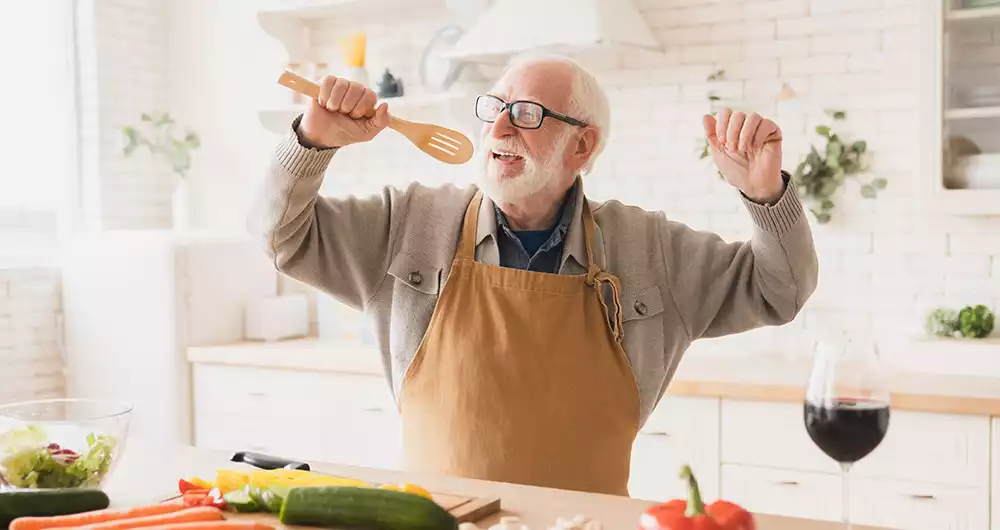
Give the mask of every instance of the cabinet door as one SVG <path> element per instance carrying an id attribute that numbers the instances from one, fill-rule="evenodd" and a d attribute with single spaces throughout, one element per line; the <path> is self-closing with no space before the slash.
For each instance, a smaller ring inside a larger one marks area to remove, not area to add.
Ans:
<path id="1" fill-rule="evenodd" d="M 672 397 L 664 397 L 638 435 L 633 446 L 631 473 L 629 488 L 631 497 L 657 501 L 686 497 L 686 488 L 677 476 L 682 465 L 687 464 L 694 470 L 703 494 L 707 498 L 715 498 L 718 492 L 719 476 L 719 402 L 716 398 Z"/>
<path id="2" fill-rule="evenodd" d="M 850 481 L 851 515 L 852 522 L 879 527 L 912 530 L 972 530 L 988 528 L 989 514 L 989 492 L 987 487 L 973 487 L 946 485 L 937 483 L 904 481 L 856 477 L 852 476 Z"/>
<path id="3" fill-rule="evenodd" d="M 787 469 L 779 469 L 736 464 L 723 464 L 721 494 L 724 499 L 734 502 L 755 513 L 829 521 L 840 521 L 842 516 L 842 484 L 839 475 Z"/>
<path id="4" fill-rule="evenodd" d="M 1000 530 L 1000 418 L 992 418 L 992 425 L 991 448 L 992 457 L 991 462 L 991 484 L 992 482 L 991 496 L 992 530 Z"/>

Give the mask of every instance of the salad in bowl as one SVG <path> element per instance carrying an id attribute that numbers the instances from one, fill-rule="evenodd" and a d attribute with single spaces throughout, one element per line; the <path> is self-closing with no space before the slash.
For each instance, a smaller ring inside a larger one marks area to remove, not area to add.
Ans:
<path id="1" fill-rule="evenodd" d="M 25 489 L 78 488 L 99 488 L 110 474 L 124 447 L 132 406 L 124 403 L 79 399 L 56 399 L 0 405 L 0 486 Z"/>

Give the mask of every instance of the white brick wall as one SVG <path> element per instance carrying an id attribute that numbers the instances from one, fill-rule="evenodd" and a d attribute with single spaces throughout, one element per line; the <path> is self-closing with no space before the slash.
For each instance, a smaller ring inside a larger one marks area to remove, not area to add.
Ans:
<path id="1" fill-rule="evenodd" d="M 867 328 L 893 336 L 921 333 L 925 311 L 940 304 L 986 303 L 996 308 L 1000 297 L 1000 219 L 940 216 L 917 209 L 919 130 L 919 67 L 915 51 L 920 48 L 918 0 L 757 0 L 714 2 L 687 0 L 644 0 L 636 2 L 665 50 L 660 56 L 628 51 L 594 69 L 612 99 L 613 132 L 605 153 L 584 185 L 594 199 L 616 198 L 658 210 L 697 228 L 715 230 L 727 238 L 747 237 L 751 223 L 731 189 L 714 179 L 712 167 L 697 159 L 702 115 L 708 108 L 707 93 L 713 89 L 733 105 L 749 107 L 777 120 L 786 134 L 786 169 L 793 170 L 811 142 L 819 141 L 814 132 L 819 107 L 835 107 L 847 110 L 849 121 L 837 128 L 852 137 L 867 140 L 874 154 L 874 173 L 889 179 L 889 188 L 875 201 L 862 200 L 852 186 L 838 200 L 833 224 L 814 228 L 822 269 L 820 288 L 799 320 L 773 333 L 747 336 L 768 341 L 798 333 Z M 330 193 L 371 193 L 384 184 L 400 185 L 412 180 L 469 182 L 469 169 L 456 172 L 428 160 L 409 145 L 390 136 L 338 155 L 336 182 L 327 186 Z M 407 13 L 413 22 L 386 33 L 374 15 L 315 26 L 313 35 L 328 45 L 345 31 L 372 31 L 385 49 L 391 48 L 386 38 L 421 43 L 447 15 L 428 0 L 426 11 Z M 977 45 L 968 74 L 1000 81 L 996 34 L 982 32 L 965 36 L 963 46 Z M 419 90 L 413 66 L 419 62 L 419 46 L 410 53 L 396 48 L 391 56 L 370 49 L 372 61 L 389 66 L 411 81 L 407 89 Z M 774 100 L 784 80 L 800 95 L 800 100 L 779 103 Z M 726 69 L 726 80 L 709 84 L 705 77 L 717 69 Z M 448 119 L 429 110 L 414 114 L 414 119 Z M 464 129 L 478 136 L 478 127 Z"/>
<path id="2" fill-rule="evenodd" d="M 171 196 L 175 180 L 159 158 L 154 160 L 143 152 L 128 160 L 122 156 L 122 126 L 138 124 L 142 113 L 157 115 L 172 110 L 167 108 L 166 49 L 166 9 L 163 0 L 84 0 L 78 21 L 81 47 L 80 82 L 82 86 L 81 112 L 84 161 L 83 190 L 87 198 L 85 215 L 92 226 L 108 229 L 139 229 L 166 228 L 171 225 Z"/>
<path id="3" fill-rule="evenodd" d="M 60 314 L 60 275 L 57 268 L 20 268 L 15 270 L 0 271 L 0 367 L 0 403 L 63 396 L 64 382 L 57 340 L 57 319 Z"/>

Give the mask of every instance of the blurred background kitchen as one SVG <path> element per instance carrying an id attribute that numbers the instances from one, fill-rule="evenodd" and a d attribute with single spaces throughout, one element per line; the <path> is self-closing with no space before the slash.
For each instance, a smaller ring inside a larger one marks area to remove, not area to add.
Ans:
<path id="1" fill-rule="evenodd" d="M 885 363 L 914 380 L 1000 382 L 1000 343 L 989 322 L 1000 303 L 1000 1 L 982 0 L 7 0 L 0 10 L 0 403 L 57 396 L 124 398 L 136 404 L 131 434 L 149 439 L 387 467 L 399 466 L 399 424 L 365 316 L 277 273 L 243 229 L 246 210 L 276 143 L 302 108 L 303 99 L 275 82 L 285 68 L 315 79 L 327 73 L 367 82 L 399 117 L 457 128 L 479 143 L 473 104 L 512 53 L 540 49 L 564 52 L 594 71 L 611 95 L 613 124 L 609 144 L 585 186 L 592 199 L 620 199 L 734 240 L 749 237 L 752 221 L 703 154 L 702 115 L 724 105 L 774 118 L 784 131 L 786 170 L 795 173 L 820 253 L 820 288 L 790 325 L 694 344 L 678 373 L 679 381 L 752 381 L 802 387 L 816 338 L 841 331 L 871 334 Z M 838 467 L 808 442 L 801 423 L 801 404 L 669 393 L 659 413 L 636 442 L 632 495 L 663 499 L 677 494 L 674 462 L 693 461 L 707 490 L 758 510 L 836 520 L 840 512 Z M 856 521 L 910 528 L 1000 528 L 1000 449 L 992 412 L 975 409 L 895 413 L 887 442 L 857 468 L 851 508 Z M 337 154 L 323 188 L 329 195 L 368 194 L 410 182 L 471 184 L 470 167 L 441 165 L 392 132 Z M 785 444 L 751 439 L 769 433 Z"/>

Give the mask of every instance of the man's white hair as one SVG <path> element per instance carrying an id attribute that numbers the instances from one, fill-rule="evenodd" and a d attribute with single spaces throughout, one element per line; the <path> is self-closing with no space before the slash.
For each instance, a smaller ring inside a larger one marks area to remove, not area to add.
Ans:
<path id="1" fill-rule="evenodd" d="M 573 74 L 570 97 L 566 113 L 570 116 L 585 122 L 598 130 L 598 141 L 593 153 L 581 172 L 588 175 L 593 169 L 594 164 L 606 145 L 610 132 L 610 105 L 607 95 L 595 77 L 577 62 L 563 55 L 534 52 L 528 52 L 516 56 L 509 61 L 501 76 L 504 77 L 510 70 L 534 63 L 557 62 L 568 66 Z"/>

